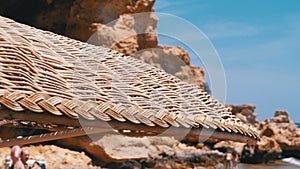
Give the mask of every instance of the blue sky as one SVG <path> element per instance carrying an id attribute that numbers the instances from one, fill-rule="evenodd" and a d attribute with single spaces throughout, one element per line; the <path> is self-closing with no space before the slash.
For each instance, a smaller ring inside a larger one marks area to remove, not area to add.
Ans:
<path id="1" fill-rule="evenodd" d="M 235 0 L 228 0 L 224 1 L 216 0 L 157 0 L 154 7 L 156 12 L 172 14 L 184 19 L 191 23 L 201 30 L 210 40 L 220 56 L 226 75 L 227 88 L 226 103 L 239 104 L 255 104 L 257 107 L 256 112 L 260 121 L 273 117 L 275 110 L 285 110 L 289 111 L 291 119 L 296 122 L 300 122 L 300 26 L 300 1 L 294 0 L 286 1 L 280 0 L 249 0 L 245 1 Z M 160 36 L 160 44 L 173 45 L 177 45 L 181 42 L 164 38 Z M 191 51 L 191 60 L 193 65 L 203 65 L 200 61 L 196 59 Z M 182 45 L 186 50 L 190 51 L 187 46 Z"/>

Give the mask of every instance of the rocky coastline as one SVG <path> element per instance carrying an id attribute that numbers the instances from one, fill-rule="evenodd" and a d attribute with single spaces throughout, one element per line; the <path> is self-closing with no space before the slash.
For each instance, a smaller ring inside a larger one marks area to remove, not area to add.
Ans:
<path id="1" fill-rule="evenodd" d="M 211 140 L 204 142 L 198 142 L 178 141 L 173 138 L 156 136 L 152 137 L 134 138 L 113 133 L 103 136 L 98 136 L 92 139 L 86 136 L 27 146 L 31 153 L 32 158 L 47 161 L 48 169 L 55 168 L 116 168 L 125 160 L 137 160 L 147 168 L 177 168 L 200 167 L 215 168 L 224 162 L 224 156 L 227 149 L 232 149 L 237 151 L 241 157 L 240 161 L 244 163 L 265 163 L 285 157 L 291 157 L 300 158 L 300 130 L 294 122 L 290 119 L 287 111 L 276 111 L 273 118 L 260 122 L 255 118 L 259 115 L 255 112 L 255 105 L 227 105 L 232 108 L 232 112 L 244 122 L 254 125 L 260 133 L 261 139 L 255 146 L 235 142 Z M 155 29 L 159 19 L 152 13 L 143 16 L 142 20 L 146 21 L 141 29 L 145 33 L 139 34 L 136 25 L 142 21 L 130 15 L 141 12 L 153 12 L 154 0 L 115 0 L 109 1 L 83 0 L 68 0 L 63 2 L 55 0 L 42 0 L 37 4 L 33 5 L 26 1 L 12 0 L 0 2 L 0 14 L 35 27 L 48 30 L 83 41 L 90 41 L 96 31 L 98 31 L 97 38 L 106 39 L 105 43 L 99 44 L 135 57 L 164 70 L 187 82 L 196 84 L 200 88 L 205 89 L 205 78 L 203 68 L 192 66 L 187 52 L 180 47 L 158 45 L 158 38 Z M 15 136 L 39 133 L 33 129 L 15 129 L 0 127 L 1 140 Z M 0 148 L 0 163 L 4 162 L 9 153 L 9 148 Z M 24 5 L 31 8 L 33 12 L 26 14 L 22 13 Z M 118 18 L 118 20 L 114 27 L 108 27 L 106 24 Z M 123 39 L 116 43 L 114 39 Z M 124 36 L 130 36 L 124 40 Z"/>

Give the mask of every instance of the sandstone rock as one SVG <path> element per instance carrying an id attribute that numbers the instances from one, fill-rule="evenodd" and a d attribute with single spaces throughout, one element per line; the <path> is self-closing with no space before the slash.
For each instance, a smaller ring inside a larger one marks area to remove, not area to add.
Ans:
<path id="1" fill-rule="evenodd" d="M 300 129 L 290 120 L 288 116 L 288 112 L 284 111 L 277 111 L 276 110 L 275 115 L 271 120 L 270 118 L 270 122 L 266 122 L 262 124 L 261 133 L 264 135 L 271 137 L 273 136 L 278 143 L 284 151 L 286 148 L 291 149 L 300 150 L 300 146 L 299 145 L 300 143 L 298 139 L 300 138 L 298 134 Z"/>
<path id="2" fill-rule="evenodd" d="M 152 13 L 146 13 L 131 15 L 135 13 L 146 12 L 151 12 L 154 1 L 152 0 L 140 0 L 136 1 L 128 0 L 123 1 L 117 0 L 108 1 L 108 0 L 103 1 L 87 0 L 83 1 L 81 0 L 77 0 L 71 7 L 69 16 L 64 34 L 70 37 L 84 41 L 87 41 L 96 31 L 98 35 L 98 42 L 105 42 L 104 46 L 109 47 L 125 54 L 130 55 L 138 49 L 150 48 L 157 46 L 158 41 L 156 32 L 155 31 L 158 18 Z M 110 43 L 112 39 L 114 43 Z"/>
<path id="3" fill-rule="evenodd" d="M 22 21 L 28 24 L 39 28 L 48 30 L 80 40 L 85 41 L 94 33 L 93 23 L 105 24 L 117 19 L 124 14 L 147 12 L 153 12 L 152 8 L 155 1 L 153 0 L 103 0 L 99 1 L 95 0 L 67 0 L 63 1 L 53 0 L 43 0 L 31 2 L 15 0 L 12 0 L 8 2 L 0 2 L 0 14 L 3 15 L 8 16 L 19 21 Z M 31 12 L 25 12 L 24 8 L 29 7 Z M 147 40 L 147 36 L 141 38 L 141 42 L 146 38 Z M 149 28 L 148 32 L 152 30 Z M 153 30 L 154 32 L 155 26 Z"/>
<path id="4" fill-rule="evenodd" d="M 283 116 L 289 117 L 288 116 L 289 113 L 287 111 L 281 110 L 277 110 L 276 112 L 275 110 L 275 114 L 274 117 Z"/>
<path id="5" fill-rule="evenodd" d="M 135 21 L 133 16 L 131 15 L 122 15 L 113 25 L 109 26 L 107 26 L 103 24 L 97 23 L 96 23 L 92 25 L 96 27 L 95 32 L 95 33 L 91 35 L 87 41 L 92 44 L 107 47 L 116 50 L 123 53 L 127 55 L 130 55 L 138 50 L 138 40 L 137 33 L 133 28 Z"/>
<path id="6" fill-rule="evenodd" d="M 199 67 L 191 66 L 190 63 L 190 58 L 187 52 L 183 49 L 179 47 L 167 46 L 157 46 L 159 47 L 149 49 L 141 50 L 135 53 L 133 56 L 144 61 L 144 62 L 148 63 L 169 73 L 176 76 L 180 79 L 184 81 L 192 84 L 196 84 L 199 88 L 204 89 L 205 80 L 204 75 L 204 69 Z"/>
<path id="7" fill-rule="evenodd" d="M 189 65 L 189 57 L 186 51 L 179 47 L 156 47 L 158 48 L 147 49 L 138 51 L 138 52 L 133 55 L 134 57 L 152 65 L 154 65 L 158 68 L 162 69 L 169 73 L 174 75 L 175 74 L 180 71 L 181 67 Z"/>
<path id="8" fill-rule="evenodd" d="M 213 148 L 225 153 L 227 149 L 235 150 L 237 153 L 241 155 L 243 150 L 243 147 L 247 144 L 243 143 L 236 142 L 230 141 L 221 141 L 217 143 L 216 143 Z"/>
<path id="9" fill-rule="evenodd" d="M 0 169 L 2 169 L 2 164 L 6 165 L 4 166 L 9 166 L 10 164 L 10 148 L 6 147 L 2 147 L 4 148 L 0 148 L 0 162 L 1 166 L 0 164 Z"/>
<path id="10" fill-rule="evenodd" d="M 188 71 L 190 69 L 192 73 L 192 75 L 191 75 L 187 73 L 183 75 L 186 75 L 182 77 L 177 74 L 174 75 L 178 77 L 181 79 L 186 82 L 193 84 L 195 84 L 201 89 L 207 90 L 206 89 L 205 84 L 205 80 L 204 69 L 200 67 L 194 66 L 189 66 L 189 67 Z M 209 92 L 209 91 L 205 91 L 208 92 Z M 209 88 L 207 89 L 209 90 Z"/>
<path id="11" fill-rule="evenodd" d="M 232 108 L 232 113 L 239 116 L 243 122 L 249 123 L 251 124 L 255 124 L 259 122 L 256 120 L 257 114 L 255 112 L 256 106 L 254 105 L 245 104 L 243 105 L 238 105 L 228 104 L 228 106 Z"/>
<path id="12" fill-rule="evenodd" d="M 162 154 L 169 155 L 174 154 L 173 147 L 179 142 L 173 138 L 167 137 L 143 137 L 141 138 L 129 137 L 121 135 L 105 135 L 105 136 L 97 138 L 99 139 L 93 138 L 93 141 L 88 137 L 69 138 L 69 139 L 62 140 L 57 143 L 62 146 L 67 146 L 71 148 L 76 150 L 85 151 L 91 155 L 95 163 L 100 164 L 112 162 L 121 161 L 132 159 L 139 159 L 156 158 L 160 158 Z"/>
<path id="13" fill-rule="evenodd" d="M 282 150 L 279 144 L 278 144 L 274 138 L 271 138 L 266 136 L 262 136 L 261 141 L 257 143 L 258 149 L 261 151 L 265 151 L 270 154 L 275 153 L 279 155 L 282 151 Z"/>
<path id="14" fill-rule="evenodd" d="M 286 111 L 278 110 L 280 111 L 276 111 L 274 116 L 270 121 L 270 122 L 277 123 L 289 123 L 290 121 L 290 119 L 288 117 L 288 112 Z"/>
<path id="15" fill-rule="evenodd" d="M 175 75 L 186 82 L 198 85 L 201 89 L 205 89 L 204 86 L 205 81 L 204 76 L 204 70 L 199 67 L 190 66 L 190 58 L 187 52 L 179 47 L 158 46 L 158 39 L 156 29 L 158 18 L 152 13 L 139 13 L 142 12 L 154 12 L 153 8 L 154 0 L 104 0 L 100 1 L 92 0 L 68 0 L 64 1 L 50 0 L 43 0 L 33 3 L 22 1 L 12 0 L 8 2 L 0 2 L 0 13 L 13 19 L 24 22 L 35 27 L 48 30 L 83 41 L 87 41 L 93 44 L 105 46 L 123 53 L 127 55 L 134 55 L 141 59 L 148 60 L 150 64 L 163 69 L 169 73 Z M 24 6 L 30 6 L 31 13 L 22 13 Z M 143 49 L 149 49 L 149 52 L 144 52 Z M 182 59 L 182 63 L 177 61 Z M 167 66 L 173 63 L 173 66 Z M 158 50 L 152 51 L 153 48 Z M 141 52 L 144 56 L 141 57 Z"/>
<path id="16" fill-rule="evenodd" d="M 30 159 L 34 160 L 45 161 L 47 169 L 66 168 L 71 168 L 78 169 L 85 168 L 90 169 L 94 168 L 94 169 L 99 168 L 101 167 L 92 166 L 91 163 L 91 159 L 83 153 L 72 151 L 52 145 L 48 145 L 44 146 L 39 145 L 37 146 L 25 146 L 21 148 L 26 149 L 28 149 L 30 153 Z M 8 148 L 0 148 L 0 159 L 3 160 L 10 155 L 10 149 Z"/>
<path id="17" fill-rule="evenodd" d="M 164 165 L 169 166 L 167 165 L 184 166 L 188 165 L 183 162 L 184 161 L 189 161 L 195 163 L 200 166 L 214 166 L 224 160 L 224 154 L 220 152 L 215 150 L 211 151 L 205 146 L 201 149 L 181 143 L 174 139 L 170 137 L 147 137 L 137 138 L 129 137 L 121 135 L 106 135 L 93 141 L 86 137 L 72 138 L 64 140 L 59 141 L 58 145 L 59 144 L 63 146 L 66 145 L 74 149 L 87 152 L 97 164 L 103 164 L 111 162 L 123 161 L 125 160 L 134 159 L 142 161 L 148 165 L 153 164 L 151 168 L 155 165 L 159 166 Z M 182 161 L 181 163 L 180 164 L 174 161 Z M 83 146 L 86 149 L 82 150 Z M 98 163 L 96 162 L 98 159 Z"/>
<path id="18" fill-rule="evenodd" d="M 265 163 L 271 160 L 277 160 L 282 152 L 282 150 L 280 146 L 276 141 L 275 139 L 269 137 L 263 136 L 262 135 L 261 141 L 257 143 L 258 144 L 254 147 L 250 147 L 247 145 L 245 145 L 241 156 L 241 162 L 250 163 Z"/>
<path id="19" fill-rule="evenodd" d="M 203 143 L 198 143 L 196 146 L 197 149 L 206 150 L 204 151 L 208 151 L 211 149 L 208 147 Z"/>
<path id="20" fill-rule="evenodd" d="M 155 31 L 157 20 L 156 16 L 152 13 L 144 13 L 140 14 L 126 14 L 120 15 L 119 19 L 112 22 L 106 24 L 96 23 L 92 23 L 94 33 L 88 37 L 87 42 L 95 45 L 99 45 L 107 47 L 118 51 L 127 55 L 131 55 L 140 50 L 146 48 L 153 48 L 157 46 L 157 35 Z"/>
<path id="21" fill-rule="evenodd" d="M 273 160 L 277 159 L 279 155 L 285 156 L 287 157 L 291 156 L 300 158 L 300 129 L 289 119 L 287 111 L 276 111 L 274 117 L 269 120 L 266 120 L 258 125 L 257 128 L 259 130 L 261 137 L 261 141 L 258 142 L 256 147 L 252 150 L 254 151 L 250 153 L 244 148 L 243 153 L 245 154 L 242 161 L 245 162 L 265 162 L 269 160 Z"/>

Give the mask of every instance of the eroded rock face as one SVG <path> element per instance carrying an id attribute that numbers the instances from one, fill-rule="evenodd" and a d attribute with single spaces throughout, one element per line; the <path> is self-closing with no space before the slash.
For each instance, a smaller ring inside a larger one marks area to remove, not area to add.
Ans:
<path id="1" fill-rule="evenodd" d="M 261 141 L 255 146 L 254 147 L 247 145 L 244 146 L 243 149 L 241 156 L 241 162 L 246 163 L 252 163 L 256 164 L 261 163 L 266 163 L 272 160 L 276 160 L 280 157 L 278 156 L 281 155 L 282 151 L 278 143 L 272 138 L 263 136 Z"/>
<path id="2" fill-rule="evenodd" d="M 290 156 L 300 158 L 300 129 L 289 119 L 287 111 L 276 111 L 274 117 L 269 120 L 265 120 L 264 122 L 258 123 L 255 118 L 257 114 L 254 114 L 255 106 L 253 105 L 230 105 L 234 114 L 241 116 L 241 119 L 247 122 L 249 120 L 250 123 L 254 123 L 261 135 L 261 139 L 256 146 L 251 146 L 243 143 L 239 143 L 228 141 L 223 141 L 215 143 L 213 148 L 218 150 L 224 152 L 229 149 L 237 151 L 240 155 L 242 162 L 247 163 L 262 163 L 277 159 L 281 156 L 289 157 Z"/>
<path id="3" fill-rule="evenodd" d="M 18 0 L 0 2 L 0 14 L 38 28 L 52 31 L 56 33 L 86 42 L 107 47 L 118 51 L 127 55 L 132 55 L 142 59 L 149 60 L 149 63 L 161 68 L 170 73 L 189 83 L 193 83 L 203 89 L 205 81 L 203 68 L 190 66 L 190 58 L 187 52 L 179 47 L 158 46 L 158 38 L 156 30 L 158 19 L 153 12 L 153 8 L 154 0 L 67 0 L 63 1 L 55 0 L 38 0 L 34 1 Z M 165 65 L 169 63 L 175 63 L 173 70 L 170 67 Z M 178 60 L 184 61 L 181 64 Z M 31 10 L 22 10 L 26 8 Z M 184 62 L 184 66 L 180 65 Z"/>
<path id="4" fill-rule="evenodd" d="M 88 39 L 92 33 L 94 33 L 91 27 L 94 23 L 106 24 L 114 20 L 118 19 L 125 14 L 146 12 L 150 12 L 153 10 L 152 7 L 154 3 L 154 0 L 125 0 L 119 1 L 121 0 L 104 0 L 100 1 L 90 0 L 76 0 L 71 7 L 66 29 L 66 35 L 72 37 L 77 37 L 83 41 Z M 144 25 L 143 27 L 148 27 L 148 25 Z"/>
<path id="5" fill-rule="evenodd" d="M 276 111 L 274 117 L 268 121 L 263 122 L 259 127 L 261 131 L 262 135 L 264 135 L 275 139 L 282 149 L 283 153 L 283 155 L 292 156 L 300 158 L 300 130 L 295 124 L 292 120 L 289 119 L 287 111 Z"/>
<path id="6" fill-rule="evenodd" d="M 227 106 L 231 107 L 232 109 L 232 113 L 241 119 L 243 122 L 252 124 L 256 124 L 259 122 L 256 120 L 257 114 L 255 112 L 256 107 L 255 105 L 247 104 L 240 105 L 228 104 Z"/>
<path id="7" fill-rule="evenodd" d="M 140 50 L 149 48 L 153 48 L 157 47 L 157 34 L 155 30 L 158 18 L 152 13 L 141 13 L 139 14 L 123 14 L 116 20 L 114 20 L 106 24 L 96 23 L 92 23 L 93 29 L 93 34 L 89 35 L 86 39 L 87 42 L 93 44 L 110 48 L 118 51 L 127 55 L 132 55 L 136 52 Z"/>
<path id="8" fill-rule="evenodd" d="M 201 149 L 181 143 L 173 138 L 169 137 L 147 137 L 137 138 L 120 135 L 106 135 L 97 139 L 92 140 L 87 137 L 72 138 L 63 140 L 57 143 L 62 146 L 67 146 L 80 151 L 85 151 L 92 157 L 94 162 L 98 164 L 106 164 L 111 162 L 115 162 L 134 159 L 137 160 L 144 160 L 148 165 L 155 162 L 159 161 L 162 163 L 156 163 L 159 165 L 167 160 L 199 162 L 199 165 L 205 166 L 209 161 L 212 166 L 218 163 L 223 161 L 224 154 L 218 151 L 214 150 L 208 150 L 206 146 Z"/>
<path id="9" fill-rule="evenodd" d="M 140 159 L 147 159 L 148 157 L 155 158 L 159 158 L 160 154 L 166 153 L 164 154 L 174 155 L 174 152 L 172 152 L 172 148 L 179 142 L 169 137 L 149 137 L 135 138 L 119 135 L 107 135 L 93 143 L 94 144 L 104 149 L 104 150 L 110 158 L 117 160 Z"/>
<path id="10" fill-rule="evenodd" d="M 287 111 L 276 111 L 274 117 L 259 124 L 257 128 L 260 132 L 261 137 L 261 141 L 259 141 L 255 147 L 245 146 L 243 152 L 242 161 L 245 162 L 255 163 L 266 162 L 270 160 L 274 160 L 278 159 L 279 155 L 287 157 L 291 156 L 295 157 L 300 158 L 300 129 L 289 119 Z"/>
<path id="11" fill-rule="evenodd" d="M 246 144 L 247 143 L 242 143 L 230 141 L 219 141 L 221 142 L 217 142 L 214 146 L 213 148 L 225 153 L 228 150 L 233 150 L 237 152 L 238 154 L 242 154 L 243 148 Z"/>
<path id="12" fill-rule="evenodd" d="M 93 24 L 98 23 L 105 24 L 117 19 L 124 14 L 147 12 L 153 11 L 152 7 L 154 3 L 154 0 L 100 0 L 102 1 L 94 0 L 66 0 L 62 1 L 58 0 L 35 0 L 31 1 L 21 0 L 12 0 L 10 1 L 4 1 L 0 2 L 0 14 L 36 27 L 42 29 L 48 30 L 74 38 L 79 40 L 86 41 L 94 31 L 93 30 Z"/>
<path id="13" fill-rule="evenodd" d="M 200 67 L 191 66 L 190 63 L 190 58 L 188 54 L 185 50 L 180 47 L 168 46 L 157 46 L 159 47 L 148 49 L 140 50 L 133 54 L 133 56 L 144 61 L 145 62 L 163 70 L 170 74 L 171 74 L 186 82 L 193 84 L 196 84 L 199 88 L 204 89 L 205 80 L 204 75 L 204 69 Z"/>

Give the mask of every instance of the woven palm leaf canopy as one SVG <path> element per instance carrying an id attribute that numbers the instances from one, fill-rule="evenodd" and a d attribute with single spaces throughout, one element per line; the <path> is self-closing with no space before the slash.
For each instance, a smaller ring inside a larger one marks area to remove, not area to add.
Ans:
<path id="1" fill-rule="evenodd" d="M 131 136 L 164 135 L 178 136 L 184 134 L 186 138 L 201 138 L 203 129 L 211 129 L 212 133 L 207 137 L 253 143 L 260 139 L 252 126 L 245 124 L 235 117 L 225 105 L 199 89 L 194 85 L 186 83 L 167 73 L 132 57 L 124 55 L 106 48 L 85 43 L 52 33 L 34 28 L 0 16 L 0 125 L 10 127 L 32 128 L 48 130 L 46 134 L 0 141 L 0 147 L 16 144 L 25 144 L 78 136 L 93 133 L 100 133 L 114 130 Z"/>

